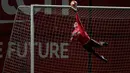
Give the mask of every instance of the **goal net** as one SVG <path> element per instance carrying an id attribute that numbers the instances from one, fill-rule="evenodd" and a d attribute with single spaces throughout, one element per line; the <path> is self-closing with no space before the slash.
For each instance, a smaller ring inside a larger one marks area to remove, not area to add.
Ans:
<path id="1" fill-rule="evenodd" d="M 89 59 L 88 56 L 88 52 L 86 52 L 80 44 L 78 41 L 70 42 L 71 33 L 73 30 L 73 24 L 75 21 L 75 14 L 70 8 L 70 6 L 50 5 L 34 5 L 32 6 L 20 6 L 17 11 L 11 35 L 10 40 L 9 46 L 4 66 L 3 73 L 30 73 L 31 71 L 37 73 L 88 73 L 88 63 Z M 94 56 L 92 54 L 92 73 L 125 73 L 125 72 L 129 73 L 130 71 L 130 28 L 130 8 L 126 7 L 115 7 L 87 6 L 79 6 L 78 9 L 81 20 L 85 29 L 89 34 L 92 38 L 98 41 L 106 41 L 110 44 L 109 45 L 108 47 L 104 47 L 100 49 L 96 48 L 95 49 L 99 54 L 103 55 L 108 59 L 108 63 L 105 63 L 101 61 Z"/>

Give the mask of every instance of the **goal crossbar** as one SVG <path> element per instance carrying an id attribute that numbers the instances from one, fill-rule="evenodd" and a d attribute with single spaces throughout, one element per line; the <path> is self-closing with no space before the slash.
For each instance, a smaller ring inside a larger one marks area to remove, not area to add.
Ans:
<path id="1" fill-rule="evenodd" d="M 76 6 L 79 8 L 91 8 L 102 9 L 106 8 L 104 9 L 130 9 L 130 7 L 122 7 L 110 6 Z M 58 7 L 62 8 L 60 7 L 65 8 L 70 8 L 72 6 L 66 5 L 44 5 L 32 4 L 31 7 L 35 7 L 36 8 L 40 7 L 49 8 L 60 8 Z"/>

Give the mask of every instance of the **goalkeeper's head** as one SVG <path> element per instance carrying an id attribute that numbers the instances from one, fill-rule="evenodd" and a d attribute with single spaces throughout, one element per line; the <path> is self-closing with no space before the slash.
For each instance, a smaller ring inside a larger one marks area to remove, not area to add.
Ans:
<path id="1" fill-rule="evenodd" d="M 74 28 L 77 28 L 78 27 L 78 23 L 76 21 L 74 24 Z"/>

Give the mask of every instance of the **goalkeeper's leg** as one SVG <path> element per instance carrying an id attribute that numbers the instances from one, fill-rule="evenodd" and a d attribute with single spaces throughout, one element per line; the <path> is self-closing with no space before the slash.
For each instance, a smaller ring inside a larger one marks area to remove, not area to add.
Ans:
<path id="1" fill-rule="evenodd" d="M 84 49 L 91 53 L 101 60 L 105 62 L 107 62 L 107 60 L 108 59 L 104 58 L 104 56 L 100 55 L 96 52 L 95 51 L 89 44 L 85 44 L 84 46 L 83 44 Z"/>
<path id="2" fill-rule="evenodd" d="M 109 44 L 106 42 L 98 42 L 93 39 L 92 38 L 89 42 L 90 45 L 95 48 L 100 48 L 104 46 L 107 46 Z"/>
<path id="3" fill-rule="evenodd" d="M 98 54 L 97 52 L 93 51 L 92 53 L 98 58 L 104 61 L 104 62 L 108 62 L 107 61 L 106 57 L 105 59 L 104 56 Z"/>

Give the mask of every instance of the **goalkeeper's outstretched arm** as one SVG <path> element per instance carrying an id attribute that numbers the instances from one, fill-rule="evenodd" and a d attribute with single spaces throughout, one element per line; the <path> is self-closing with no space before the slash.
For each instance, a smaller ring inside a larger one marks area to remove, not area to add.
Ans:
<path id="1" fill-rule="evenodd" d="M 84 29 L 81 21 L 79 17 L 79 15 L 77 11 L 76 13 L 76 17 L 75 15 L 76 21 L 78 24 L 78 26 L 82 26 L 80 27 Z"/>
<path id="2" fill-rule="evenodd" d="M 72 0 L 70 4 L 72 9 L 73 9 L 76 14 L 75 19 L 76 17 L 76 21 L 78 24 L 79 27 L 80 25 L 82 29 L 83 27 L 83 26 L 79 17 L 78 11 L 77 8 L 77 1 L 73 0 Z"/>

